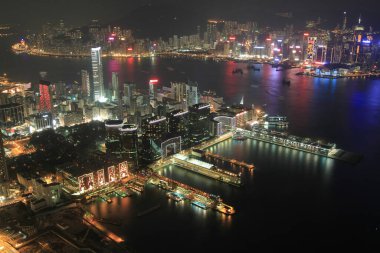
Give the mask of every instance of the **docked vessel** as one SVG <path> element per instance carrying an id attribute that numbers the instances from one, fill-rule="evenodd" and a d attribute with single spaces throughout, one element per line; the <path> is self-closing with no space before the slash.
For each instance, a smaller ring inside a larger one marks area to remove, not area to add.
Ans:
<path id="1" fill-rule="evenodd" d="M 181 202 L 184 198 L 185 197 L 181 194 L 174 192 L 168 192 L 167 194 L 168 198 L 169 198 L 177 202 Z"/>
<path id="2" fill-rule="evenodd" d="M 223 203 L 219 203 L 216 207 L 216 210 L 220 212 L 225 214 L 230 215 L 234 214 L 235 212 L 234 208 Z"/>
<path id="3" fill-rule="evenodd" d="M 13 45 L 12 46 L 12 50 L 17 54 L 28 53 L 30 51 L 29 47 L 23 39 L 20 42 Z"/>
<path id="4" fill-rule="evenodd" d="M 208 206 L 198 201 L 192 201 L 191 204 L 206 210 L 208 207 Z"/>
<path id="5" fill-rule="evenodd" d="M 246 140 L 248 138 L 246 136 L 239 134 L 237 134 L 233 136 L 233 140 L 237 140 L 242 141 Z"/>

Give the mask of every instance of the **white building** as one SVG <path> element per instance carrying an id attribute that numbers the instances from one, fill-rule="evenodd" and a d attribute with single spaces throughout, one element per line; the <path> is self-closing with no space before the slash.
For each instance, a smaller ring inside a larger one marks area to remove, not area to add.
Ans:
<path id="1" fill-rule="evenodd" d="M 96 47 L 98 48 L 91 48 L 91 59 L 92 65 L 93 85 L 94 101 L 98 101 L 104 99 L 105 95 L 104 88 L 103 71 L 102 60 L 102 54 L 101 47 Z"/>

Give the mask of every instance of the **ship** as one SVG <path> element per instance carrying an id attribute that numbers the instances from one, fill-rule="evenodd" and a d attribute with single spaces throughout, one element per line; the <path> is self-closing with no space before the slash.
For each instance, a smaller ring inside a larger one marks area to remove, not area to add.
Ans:
<path id="1" fill-rule="evenodd" d="M 168 198 L 169 198 L 177 202 L 181 202 L 184 198 L 185 197 L 181 194 L 179 194 L 175 192 L 168 192 L 167 194 Z"/>
<path id="2" fill-rule="evenodd" d="M 192 201 L 191 204 L 201 208 L 203 209 L 207 209 L 208 207 L 208 206 L 198 201 Z"/>
<path id="3" fill-rule="evenodd" d="M 225 214 L 230 215 L 234 214 L 235 212 L 234 208 L 223 203 L 219 203 L 216 207 L 216 210 L 220 212 Z"/>
<path id="4" fill-rule="evenodd" d="M 30 51 L 29 47 L 22 38 L 20 42 L 13 45 L 12 46 L 12 50 L 17 54 L 28 53 Z"/>
<path id="5" fill-rule="evenodd" d="M 232 139 L 235 140 L 243 141 L 247 139 L 247 137 L 243 135 L 239 134 L 235 134 L 237 135 L 234 135 Z"/>

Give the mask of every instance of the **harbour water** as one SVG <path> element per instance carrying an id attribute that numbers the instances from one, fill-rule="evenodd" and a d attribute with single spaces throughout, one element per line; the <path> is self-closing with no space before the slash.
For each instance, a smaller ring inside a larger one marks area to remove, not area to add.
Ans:
<path id="1" fill-rule="evenodd" d="M 173 81 L 198 81 L 200 90 L 214 90 L 229 103 L 239 103 L 243 94 L 246 105 L 264 106 L 270 114 L 287 115 L 289 122 L 289 131 L 295 135 L 322 138 L 336 143 L 339 148 L 363 154 L 364 158 L 359 164 L 354 165 L 249 139 L 244 141 L 229 140 L 209 148 L 211 152 L 255 164 L 254 173 L 244 170 L 242 180 L 245 187 L 238 188 L 224 184 L 176 167 L 165 168 L 162 174 L 210 193 L 221 195 L 224 201 L 236 209 L 235 216 L 228 216 L 209 210 L 204 210 L 185 202 L 176 202 L 167 198 L 164 191 L 152 185 L 147 186 L 144 192 L 133 197 L 114 198 L 112 203 L 102 202 L 93 203 L 88 207 L 96 216 L 124 221 L 120 226 L 107 225 L 124 235 L 127 243 L 134 252 L 147 252 L 153 250 L 157 252 L 205 251 L 220 252 L 271 252 L 275 250 L 287 250 L 307 252 L 356 249 L 363 253 L 377 248 L 380 237 L 380 168 L 379 164 L 380 122 L 380 80 L 362 79 L 322 79 L 294 75 L 298 70 L 276 71 L 268 65 L 257 65 L 262 71 L 247 71 L 244 63 L 224 62 L 207 62 L 195 60 L 150 58 L 145 59 L 129 58 L 125 59 L 104 59 L 105 74 L 108 84 L 112 72 L 119 72 L 121 81 L 135 81 L 140 89 L 146 89 L 149 78 L 157 77 L 163 85 Z M 80 80 L 80 69 L 90 69 L 90 59 L 64 59 L 11 54 L 8 41 L 0 41 L 0 73 L 5 73 L 14 80 L 38 82 L 40 71 L 47 71 L 50 81 L 65 81 L 69 84 Z M 160 209 L 140 217 L 136 214 L 159 204 Z M 243 68 L 244 74 L 234 75 L 230 72 L 236 68 Z M 284 78 L 291 81 L 291 86 L 281 84 Z"/>

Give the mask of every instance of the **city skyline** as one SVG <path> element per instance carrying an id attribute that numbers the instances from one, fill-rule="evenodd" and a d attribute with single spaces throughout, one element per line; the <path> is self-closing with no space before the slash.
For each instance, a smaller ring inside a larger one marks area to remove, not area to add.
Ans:
<path id="1" fill-rule="evenodd" d="M 0 251 L 5 253 L 70 252 L 122 253 L 131 252 L 279 252 L 283 251 L 304 252 L 377 252 L 380 238 L 380 190 L 378 165 L 380 134 L 380 30 L 377 12 L 380 4 L 371 0 L 359 4 L 352 0 L 336 2 L 229 0 L 184 1 L 166 0 L 85 0 L 79 1 L 47 0 L 31 1 L 3 2 L 0 9 Z"/>

